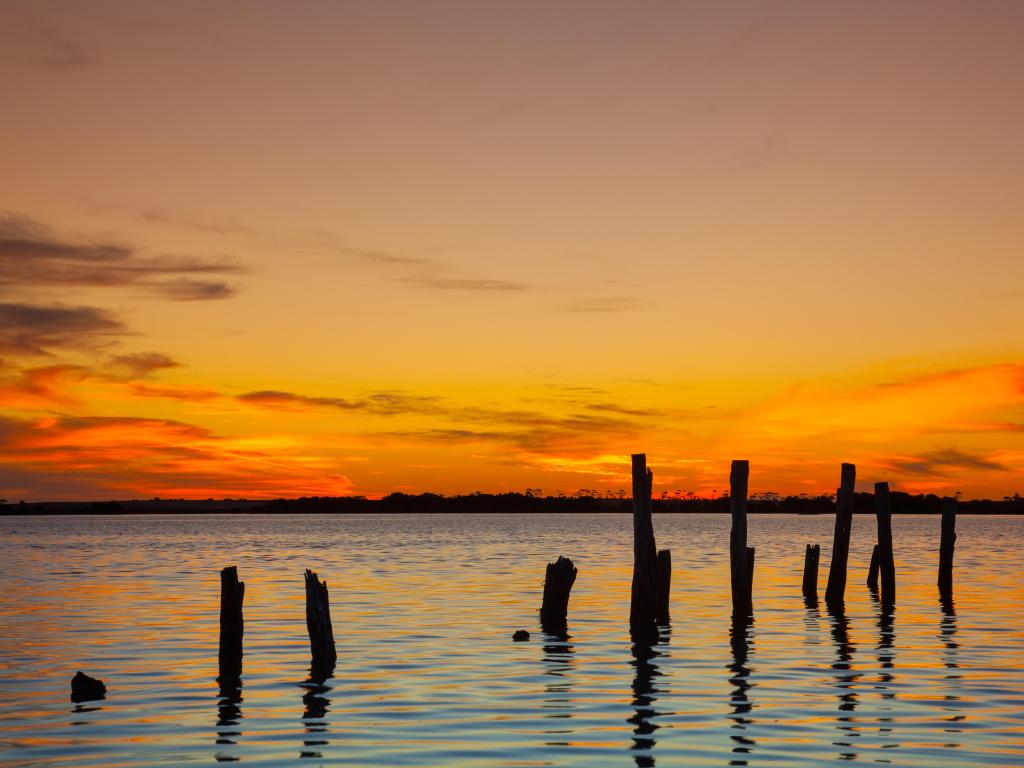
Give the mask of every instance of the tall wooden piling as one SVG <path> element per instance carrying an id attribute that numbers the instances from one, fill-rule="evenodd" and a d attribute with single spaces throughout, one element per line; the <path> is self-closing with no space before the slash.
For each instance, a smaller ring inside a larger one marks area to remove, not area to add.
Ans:
<path id="1" fill-rule="evenodd" d="M 827 603 L 834 606 L 842 605 L 845 598 L 850 535 L 852 522 L 856 468 L 853 464 L 843 463 L 841 473 L 841 484 L 837 494 L 837 506 L 832 553 L 825 598 Z"/>
<path id="2" fill-rule="evenodd" d="M 730 480 L 730 505 L 732 516 L 732 523 L 730 533 L 730 566 L 733 612 L 734 617 L 746 617 L 752 613 L 751 592 L 751 579 L 748 573 L 747 536 L 747 524 L 746 515 L 749 469 L 749 462 L 745 460 L 734 460 L 731 465 Z"/>
<path id="3" fill-rule="evenodd" d="M 752 586 L 754 573 L 755 555 L 755 547 L 746 547 L 745 555 L 746 559 L 747 583 L 747 589 L 748 599 L 752 607 Z"/>
<path id="4" fill-rule="evenodd" d="M 658 558 L 652 520 L 652 506 L 651 499 L 653 474 L 646 465 L 646 454 L 632 454 L 633 517 L 634 529 L 634 565 L 631 592 L 630 624 L 632 633 L 647 637 L 656 633 L 659 597 L 658 584 Z"/>
<path id="5" fill-rule="evenodd" d="M 937 584 L 941 595 L 947 598 L 952 596 L 953 586 L 953 564 L 956 535 L 955 529 L 956 515 L 956 499 L 947 497 L 942 500 L 942 511 L 939 568 Z"/>
<path id="6" fill-rule="evenodd" d="M 802 593 L 804 597 L 815 600 L 817 599 L 817 586 L 820 555 L 820 545 L 816 544 L 807 544 L 805 551 L 805 558 L 803 574 Z"/>
<path id="7" fill-rule="evenodd" d="M 219 651 L 218 655 L 220 679 L 225 681 L 240 677 L 242 666 L 244 624 L 243 619 L 243 606 L 245 583 L 239 581 L 236 565 L 222 568 L 220 575 L 221 585 Z"/>
<path id="8" fill-rule="evenodd" d="M 306 617 L 313 664 L 314 668 L 332 668 L 337 658 L 330 613 L 329 598 L 326 580 L 320 581 L 317 573 L 306 568 L 305 573 L 306 601 Z"/>
<path id="9" fill-rule="evenodd" d="M 670 621 L 670 599 L 671 577 L 671 550 L 659 550 L 657 554 L 657 595 L 658 593 L 656 623 L 667 625 Z"/>
<path id="10" fill-rule="evenodd" d="M 547 563 L 540 618 L 542 628 L 547 632 L 554 634 L 564 634 L 567 628 L 567 610 L 570 593 L 576 579 L 578 571 L 570 559 L 559 556 L 555 563 Z"/>
<path id="11" fill-rule="evenodd" d="M 879 545 L 875 544 L 873 547 L 869 565 L 868 575 L 866 581 L 868 588 L 873 592 L 877 592 L 879 585 Z"/>
<path id="12" fill-rule="evenodd" d="M 888 482 L 879 482 L 874 485 L 875 491 L 874 496 L 876 513 L 878 545 L 878 564 L 881 580 L 881 599 L 883 606 L 891 607 L 895 602 L 895 574 L 892 538 L 891 515 Z"/>

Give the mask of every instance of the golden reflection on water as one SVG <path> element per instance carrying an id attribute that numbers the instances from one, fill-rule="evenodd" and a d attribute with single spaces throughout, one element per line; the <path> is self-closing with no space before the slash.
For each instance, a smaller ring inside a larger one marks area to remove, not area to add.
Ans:
<path id="1" fill-rule="evenodd" d="M 13 764 L 128 766 L 235 760 L 252 765 L 314 764 L 498 765 L 824 765 L 858 761 L 911 765 L 1024 765 L 1021 600 L 1016 548 L 1024 528 L 1020 519 L 960 518 L 955 601 L 940 602 L 935 585 L 937 519 L 894 518 L 899 601 L 890 609 L 863 585 L 874 529 L 873 518 L 855 518 L 846 604 L 839 610 L 801 598 L 803 543 L 831 541 L 832 517 L 751 516 L 750 539 L 758 548 L 753 621 L 736 625 L 730 617 L 727 516 L 657 517 L 658 544 L 673 550 L 673 621 L 653 644 L 634 643 L 627 632 L 632 533 L 629 515 L 531 517 L 371 517 L 47 518 L 0 520 L 0 624 L 0 760 Z M 236 563 L 246 584 L 244 657 L 241 677 L 220 677 L 217 662 L 220 567 Z M 301 571 L 314 567 L 329 581 L 339 657 L 335 670 L 310 670 Z M 580 569 L 565 636 L 545 633 L 536 625 L 544 566 L 560 553 L 572 557 Z M 71 706 L 66 686 L 77 668 L 107 681 L 107 699 Z M 530 643 L 511 643 L 511 632 L 522 626 L 534 633 Z M 827 575 L 828 551 L 822 551 L 821 581 Z"/>

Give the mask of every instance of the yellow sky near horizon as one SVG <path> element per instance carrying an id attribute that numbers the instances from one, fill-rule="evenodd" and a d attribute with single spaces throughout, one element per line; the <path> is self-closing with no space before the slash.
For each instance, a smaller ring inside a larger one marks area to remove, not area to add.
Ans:
<path id="1" fill-rule="evenodd" d="M 0 125 L 0 494 L 9 498 L 264 496 L 425 491 L 627 489 L 628 453 L 647 451 L 658 489 L 709 493 L 724 486 L 732 457 L 752 460 L 751 491 L 830 492 L 842 461 L 857 461 L 863 483 L 886 479 L 899 489 L 998 497 L 1019 491 L 1024 459 L 1024 361 L 1022 357 L 1024 63 L 1019 48 L 1024 9 L 1010 2 L 904 4 L 892 7 L 802 2 L 582 3 L 178 3 L 167 5 L 96 1 L 0 4 L 0 84 L 12 117 Z"/>

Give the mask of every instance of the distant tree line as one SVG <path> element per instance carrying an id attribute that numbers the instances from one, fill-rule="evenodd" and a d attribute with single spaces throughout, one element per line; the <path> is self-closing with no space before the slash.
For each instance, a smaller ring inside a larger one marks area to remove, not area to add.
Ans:
<path id="1" fill-rule="evenodd" d="M 8 504 L 0 501 L 0 514 L 179 514 L 215 513 L 342 514 L 365 513 L 406 514 L 454 513 L 477 514 L 630 512 L 632 503 L 624 491 L 602 492 L 584 489 L 572 494 L 544 495 L 539 488 L 522 491 L 493 494 L 479 492 L 450 496 L 434 493 L 409 494 L 396 492 L 374 501 L 361 496 L 284 498 L 268 501 L 242 499 L 202 500 L 166 499 L 90 502 L 47 502 Z M 830 514 L 835 511 L 835 496 L 830 494 L 814 496 L 805 494 L 784 496 L 770 491 L 751 495 L 748 505 L 749 513 Z M 655 513 L 729 513 L 729 500 L 727 493 L 703 498 L 691 493 L 662 493 L 652 501 Z M 959 500 L 958 512 L 965 514 L 1024 514 L 1024 497 L 1017 493 L 998 500 Z M 914 495 L 893 490 L 890 495 L 891 510 L 897 514 L 938 514 L 941 510 L 941 497 L 933 494 Z M 874 499 L 872 493 L 856 493 L 853 510 L 857 514 L 874 514 Z"/>

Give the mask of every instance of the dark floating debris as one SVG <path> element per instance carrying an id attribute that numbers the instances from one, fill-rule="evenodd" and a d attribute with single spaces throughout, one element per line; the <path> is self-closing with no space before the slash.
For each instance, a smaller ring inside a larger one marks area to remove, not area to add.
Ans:
<path id="1" fill-rule="evenodd" d="M 513 637 L 513 641 L 518 642 L 522 642 L 530 640 L 530 634 L 526 629 L 521 629 L 514 632 Z"/>
<path id="2" fill-rule="evenodd" d="M 89 676 L 80 671 L 77 671 L 71 682 L 71 701 L 76 703 L 84 701 L 103 699 L 106 695 L 107 689 L 105 685 L 102 681 Z"/>

